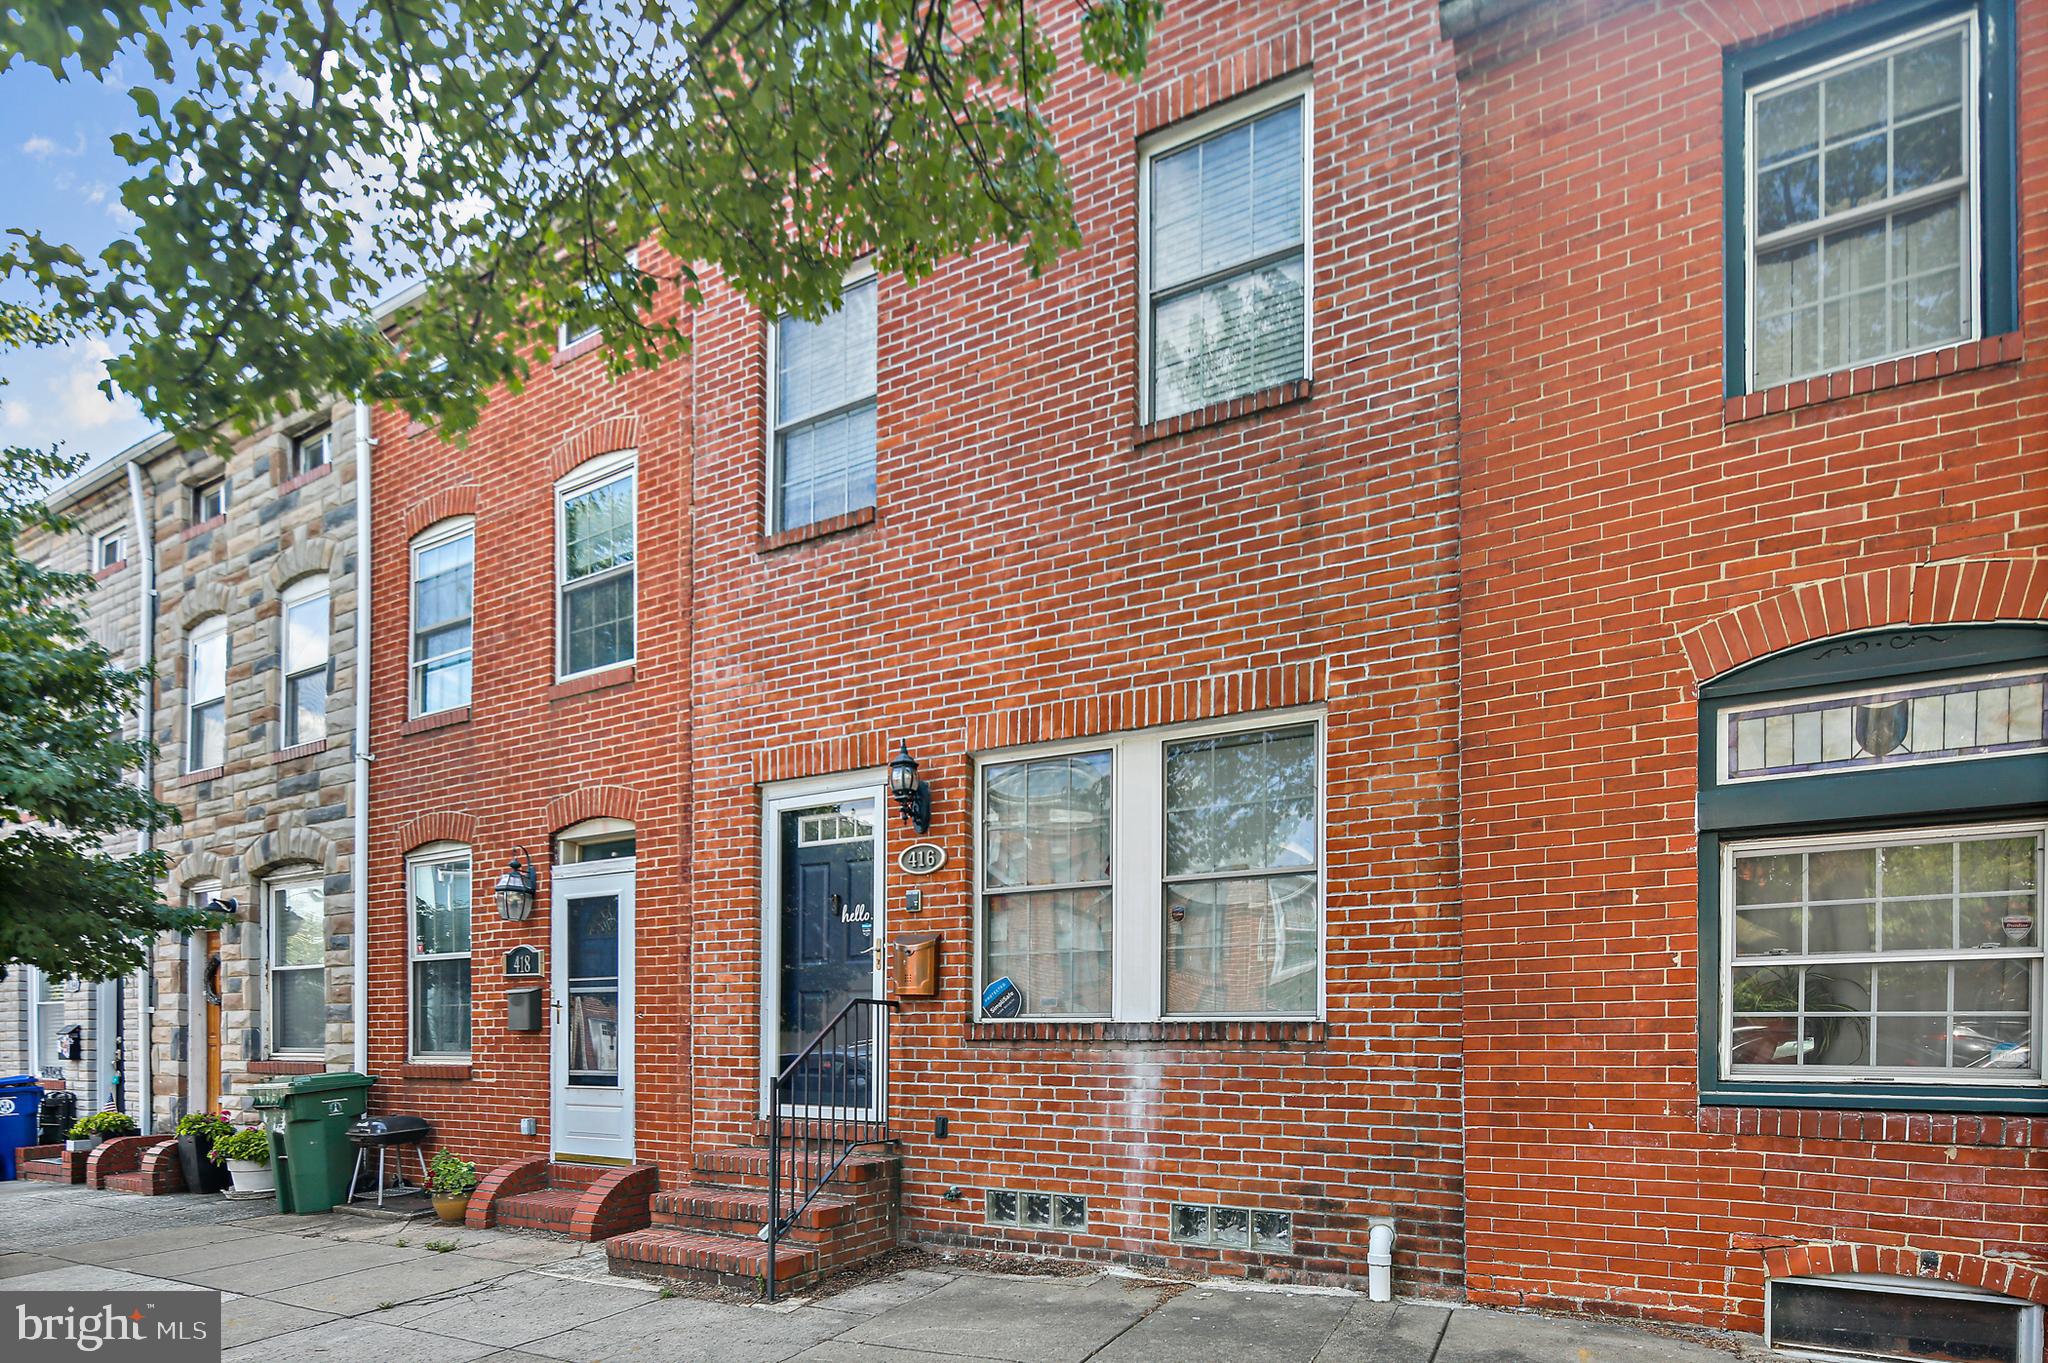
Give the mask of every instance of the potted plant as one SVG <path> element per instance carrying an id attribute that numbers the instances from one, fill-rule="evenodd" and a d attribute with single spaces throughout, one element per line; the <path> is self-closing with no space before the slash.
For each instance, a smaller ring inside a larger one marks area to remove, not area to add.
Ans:
<path id="1" fill-rule="evenodd" d="M 219 1192 L 228 1185 L 227 1171 L 209 1157 L 214 1144 L 234 1130 L 225 1113 L 199 1112 L 180 1117 L 175 1129 L 180 1162 L 187 1190 L 191 1192 Z"/>
<path id="2" fill-rule="evenodd" d="M 105 1138 L 139 1135 L 139 1129 L 133 1119 L 120 1112 L 111 1110 L 94 1113 L 78 1120 L 70 1129 L 65 1143 L 67 1151 L 75 1153 L 90 1153 Z"/>
<path id="3" fill-rule="evenodd" d="M 463 1222 L 471 1193 L 480 1181 L 475 1164 L 460 1157 L 451 1151 L 444 1149 L 437 1151 L 430 1162 L 428 1191 L 437 1214 L 444 1223 L 459 1224 Z"/>
<path id="4" fill-rule="evenodd" d="M 265 1193 L 275 1191 L 275 1173 L 270 1167 L 270 1148 L 268 1134 L 260 1128 L 246 1127 L 233 1130 L 213 1142 L 209 1157 L 217 1163 L 224 1163 L 230 1175 L 234 1191 L 241 1193 Z"/>

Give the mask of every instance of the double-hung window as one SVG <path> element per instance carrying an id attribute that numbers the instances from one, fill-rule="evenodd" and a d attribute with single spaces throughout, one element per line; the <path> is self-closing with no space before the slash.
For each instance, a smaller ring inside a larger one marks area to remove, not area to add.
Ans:
<path id="1" fill-rule="evenodd" d="M 219 477 L 196 484 L 189 489 L 189 519 L 191 524 L 198 525 L 214 520 L 224 515 L 227 504 L 228 488 L 226 477 Z"/>
<path id="2" fill-rule="evenodd" d="M 298 436 L 291 441 L 290 476 L 303 475 L 330 464 L 333 456 L 333 431 L 331 426 L 322 426 Z"/>
<path id="3" fill-rule="evenodd" d="M 1141 335 L 1144 420 L 1155 421 L 1302 378 L 1309 374 L 1309 95 L 1305 82 L 1289 82 L 1171 130 L 1147 143 L 1141 152 Z"/>
<path id="4" fill-rule="evenodd" d="M 634 456 L 630 453 L 603 457 L 573 472 L 557 488 L 559 674 L 565 677 L 631 662 L 635 655 L 636 471 Z"/>
<path id="5" fill-rule="evenodd" d="M 413 714 L 422 715 L 469 705 L 471 694 L 474 526 L 467 517 L 429 528 L 412 544 L 412 624 L 411 665 Z"/>
<path id="6" fill-rule="evenodd" d="M 1702 916 L 1709 968 L 1703 981 L 1703 1089 L 1708 1101 L 1833 1102 L 1913 1107 L 2039 1101 L 2042 1085 L 2044 849 L 2048 836 L 2048 630 L 2013 625 L 1879 633 L 1814 644 L 1736 672 L 1703 688 L 1701 827 Z"/>
<path id="7" fill-rule="evenodd" d="M 193 772 L 219 767 L 225 760 L 226 675 L 228 664 L 228 642 L 225 617 L 214 616 L 198 624 L 188 636 L 186 679 L 186 771 Z"/>
<path id="8" fill-rule="evenodd" d="M 39 968 L 31 968 L 33 987 L 30 1004 L 31 1044 L 30 1071 L 40 1077 L 62 1077 L 65 1063 L 62 1033 L 65 1025 L 66 1001 L 64 981 Z"/>
<path id="9" fill-rule="evenodd" d="M 985 1016 L 1141 1021 L 1169 1018 L 1313 1018 L 1321 1013 L 1322 901 L 1320 725 L 1314 717 L 1263 717 L 1195 727 L 1120 734 L 1102 740 L 984 756 L 978 763 L 979 986 Z"/>
<path id="10" fill-rule="evenodd" d="M 471 1051 L 471 861 L 468 847 L 446 844 L 419 849 L 408 859 L 409 915 L 410 1052 L 417 1057 L 465 1057 Z"/>
<path id="11" fill-rule="evenodd" d="M 330 594 L 325 577 L 306 578 L 288 588 L 283 597 L 282 652 L 283 656 L 282 745 L 289 748 L 326 738 L 330 620 Z"/>
<path id="12" fill-rule="evenodd" d="M 875 505 L 876 411 L 876 279 L 870 274 L 846 286 L 838 311 L 816 322 L 784 316 L 771 328 L 769 523 L 774 531 L 789 531 Z"/>
<path id="13" fill-rule="evenodd" d="M 278 880 L 269 885 L 266 971 L 270 1053 L 277 1056 L 317 1056 L 324 1052 L 326 993 L 324 898 L 322 880 L 317 875 Z"/>
<path id="14" fill-rule="evenodd" d="M 2012 326 L 2011 106 L 2006 68 L 2010 9 L 2004 0 L 1982 4 L 1941 3 L 1876 8 L 1730 58 L 1730 275 L 1741 287 L 1731 306 L 1730 351 L 1736 391 L 1751 391 L 1964 342 Z"/>

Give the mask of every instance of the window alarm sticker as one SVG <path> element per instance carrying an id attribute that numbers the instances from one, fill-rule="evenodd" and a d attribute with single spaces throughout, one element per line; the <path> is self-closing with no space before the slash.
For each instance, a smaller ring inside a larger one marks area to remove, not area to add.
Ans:
<path id="1" fill-rule="evenodd" d="M 2007 940 L 2015 944 L 2022 943 L 2031 935 L 2034 925 L 2034 919 L 2031 915 L 2008 915 L 2002 919 L 2002 929 Z"/>
<path id="2" fill-rule="evenodd" d="M 1009 1018 L 1019 1016 L 1024 1009 L 1025 1000 L 1021 991 L 1009 977 L 1003 977 L 985 986 L 982 997 L 982 1013 L 987 1018 Z"/>

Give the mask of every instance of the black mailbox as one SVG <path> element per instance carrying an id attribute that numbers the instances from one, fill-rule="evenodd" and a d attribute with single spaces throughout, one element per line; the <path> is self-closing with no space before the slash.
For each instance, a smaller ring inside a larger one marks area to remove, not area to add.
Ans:
<path id="1" fill-rule="evenodd" d="M 508 990 L 506 995 L 507 1005 L 507 1027 L 510 1032 L 537 1032 L 542 1030 L 541 1011 L 542 988 L 538 987 L 523 987 Z"/>

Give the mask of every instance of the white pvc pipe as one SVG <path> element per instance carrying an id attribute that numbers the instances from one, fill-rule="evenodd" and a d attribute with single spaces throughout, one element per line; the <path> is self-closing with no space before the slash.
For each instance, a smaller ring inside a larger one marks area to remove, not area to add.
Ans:
<path id="1" fill-rule="evenodd" d="M 354 812 L 351 862 L 353 899 L 351 1020 L 352 1032 L 352 1068 L 358 1073 L 368 1073 L 367 940 L 369 925 L 369 828 L 368 803 L 371 754 L 368 749 L 370 716 L 371 610 L 371 470 L 373 445 L 370 407 L 360 399 L 354 403 L 356 531 L 356 611 L 355 615 L 353 764 Z"/>
<path id="2" fill-rule="evenodd" d="M 139 574 L 138 644 L 141 666 L 147 670 L 155 659 L 154 634 L 156 595 L 155 548 L 151 513 L 146 500 L 141 469 L 133 458 L 126 465 Z M 146 1134 L 154 1131 L 152 1054 L 153 1050 L 153 1009 L 150 1004 L 155 939 L 151 937 L 144 947 L 145 958 L 135 977 L 135 1001 L 138 1044 L 134 1066 L 138 1095 L 136 1117 L 139 1130 Z M 145 746 L 138 772 L 138 784 L 146 794 L 154 794 L 154 761 L 147 746 L 153 736 L 155 683 L 152 677 L 139 688 L 137 702 L 138 737 Z M 145 826 L 137 830 L 137 852 L 146 854 L 154 845 L 153 831 Z"/>
<path id="3" fill-rule="evenodd" d="M 1369 1299 L 1374 1302 L 1390 1302 L 1392 1298 L 1392 1276 L 1394 1228 L 1390 1222 L 1379 1222 L 1370 1226 L 1367 1259 L 1369 1270 Z"/>

